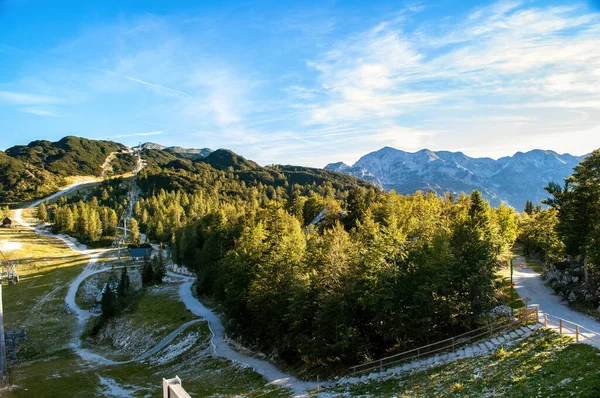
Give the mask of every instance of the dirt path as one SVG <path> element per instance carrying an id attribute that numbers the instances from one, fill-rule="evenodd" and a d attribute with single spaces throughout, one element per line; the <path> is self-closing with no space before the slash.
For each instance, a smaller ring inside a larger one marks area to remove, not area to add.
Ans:
<path id="1" fill-rule="evenodd" d="M 167 346 L 180 334 L 184 332 L 186 328 L 203 319 L 197 319 L 182 325 L 171 333 L 155 346 L 151 348 L 140 356 L 131 360 L 118 362 L 109 359 L 81 347 L 81 343 L 80 336 L 87 320 L 92 316 L 89 311 L 80 308 L 76 303 L 75 298 L 80 285 L 84 280 L 93 275 L 99 273 L 109 271 L 110 267 L 102 267 L 98 265 L 98 260 L 101 255 L 113 249 L 88 250 L 85 245 L 81 245 L 74 239 L 68 236 L 52 234 L 35 228 L 23 220 L 22 215 L 23 209 L 16 209 L 14 217 L 15 221 L 24 227 L 29 229 L 36 233 L 53 237 L 62 241 L 73 251 L 84 254 L 89 256 L 89 261 L 82 271 L 70 284 L 64 301 L 77 316 L 77 329 L 74 334 L 70 346 L 81 358 L 89 362 L 94 362 L 106 365 L 116 365 L 139 361 L 145 359 L 161 350 Z M 29 205 L 27 208 L 34 208 L 44 201 L 53 199 L 65 194 L 85 183 L 76 183 L 44 199 L 39 200 Z"/>
<path id="2" fill-rule="evenodd" d="M 554 292 L 551 288 L 545 285 L 541 275 L 537 273 L 528 267 L 524 258 L 519 255 L 513 259 L 515 289 L 521 298 L 531 298 L 530 304 L 538 304 L 541 311 L 578 324 L 590 330 L 595 333 L 600 337 L 600 323 L 593 318 L 578 312 L 572 309 L 558 296 Z"/>
<path id="3" fill-rule="evenodd" d="M 294 393 L 294 396 L 304 396 L 309 391 L 326 385 L 326 383 L 307 382 L 301 381 L 294 377 L 283 372 L 267 361 L 240 353 L 232 349 L 227 343 L 226 338 L 225 329 L 219 317 L 206 307 L 197 299 L 192 294 L 192 284 L 195 278 L 193 278 L 170 272 L 166 272 L 170 276 L 184 279 L 186 282 L 181 285 L 179 291 L 181 300 L 192 313 L 202 317 L 208 321 L 212 336 L 211 342 L 215 355 L 221 356 L 244 366 L 250 367 L 267 379 L 270 384 L 291 389 Z"/>
<path id="4" fill-rule="evenodd" d="M 89 362 L 107 365 L 118 365 L 143 360 L 163 349 L 188 327 L 202 320 L 207 320 L 212 333 L 211 342 L 215 355 L 226 358 L 243 366 L 252 368 L 264 377 L 271 384 L 290 389 L 294 392 L 294 396 L 305 396 L 308 391 L 326 385 L 326 383 L 304 382 L 279 370 L 268 361 L 242 354 L 234 350 L 227 344 L 224 326 L 217 315 L 208 309 L 192 295 L 191 289 L 194 278 L 168 272 L 168 275 L 183 279 L 179 291 L 181 300 L 192 313 L 200 317 L 180 326 L 155 346 L 140 356 L 131 360 L 120 362 L 111 360 L 81 347 L 80 335 L 86 322 L 91 316 L 89 312 L 78 307 L 75 301 L 76 294 L 81 283 L 89 277 L 97 273 L 108 271 L 111 268 L 98 266 L 98 259 L 103 253 L 112 249 L 96 250 L 89 250 L 83 245 L 79 245 L 76 240 L 68 236 L 45 233 L 44 234 L 61 240 L 74 251 L 85 254 L 90 256 L 89 261 L 82 272 L 70 283 L 65 301 L 77 316 L 78 327 L 70 345 L 80 357 Z M 84 183 L 76 183 L 44 199 L 38 200 L 27 207 L 34 208 L 44 201 L 56 198 L 74 189 Z M 15 221 L 39 234 L 43 233 L 25 222 L 22 218 L 22 209 L 18 209 L 15 213 Z"/>

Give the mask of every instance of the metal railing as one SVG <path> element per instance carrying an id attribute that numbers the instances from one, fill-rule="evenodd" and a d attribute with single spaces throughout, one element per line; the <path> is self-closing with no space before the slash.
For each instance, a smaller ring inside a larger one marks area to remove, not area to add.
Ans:
<path id="1" fill-rule="evenodd" d="M 383 370 L 383 368 L 403 362 L 407 362 L 437 353 L 445 351 L 456 351 L 457 347 L 467 344 L 500 331 L 514 328 L 515 325 L 519 324 L 524 320 L 516 320 L 511 317 L 494 323 L 483 326 L 465 333 L 416 348 L 377 360 L 368 362 L 350 367 L 350 373 L 353 375 L 374 370 Z M 527 317 L 525 321 L 534 320 Z"/>

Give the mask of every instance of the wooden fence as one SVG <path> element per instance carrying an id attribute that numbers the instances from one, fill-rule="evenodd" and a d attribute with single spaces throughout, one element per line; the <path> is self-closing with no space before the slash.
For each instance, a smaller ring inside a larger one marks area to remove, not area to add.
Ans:
<path id="1" fill-rule="evenodd" d="M 558 330 L 560 334 L 567 335 L 575 338 L 575 342 L 590 342 L 600 346 L 600 334 L 592 331 L 578 324 L 552 315 L 547 313 L 543 313 L 539 322 L 543 324 L 546 327 L 550 327 Z"/>
<path id="2" fill-rule="evenodd" d="M 373 361 L 354 366 L 350 368 L 350 373 L 354 375 L 374 370 L 381 370 L 386 367 L 400 363 L 414 360 L 440 352 L 450 351 L 454 352 L 457 348 L 461 346 L 502 331 L 514 328 L 516 324 L 520 324 L 524 321 L 533 321 L 533 315 L 528 313 L 526 319 L 515 321 L 512 317 L 490 324 L 481 327 L 462 334 L 457 336 L 426 345 L 397 354 Z M 537 313 L 533 312 L 534 316 Z"/>

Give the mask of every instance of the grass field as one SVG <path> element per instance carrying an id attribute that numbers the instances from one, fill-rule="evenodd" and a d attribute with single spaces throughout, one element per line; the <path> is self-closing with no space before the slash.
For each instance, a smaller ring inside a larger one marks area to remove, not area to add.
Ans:
<path id="1" fill-rule="evenodd" d="M 84 361 L 72 348 L 77 322 L 74 314 L 64 312 L 64 300 L 70 283 L 82 270 L 89 260 L 86 255 L 71 251 L 64 243 L 57 239 L 38 235 L 28 229 L 17 228 L 13 229 L 0 229 L 0 241 L 12 250 L 4 252 L 9 261 L 15 261 L 21 279 L 19 284 L 3 287 L 5 329 L 27 328 L 27 341 L 18 344 L 18 361 L 9 363 L 10 390 L 1 392 L 2 397 L 88 397 L 108 396 L 161 397 L 161 379 L 180 375 L 186 389 L 195 396 L 230 395 L 268 396 L 288 396 L 287 392 L 265 385 L 265 380 L 255 372 L 213 355 L 209 342 L 209 331 L 205 321 L 189 327 L 166 348 L 141 363 L 106 366 Z M 122 316 L 129 324 L 129 330 L 123 328 L 123 333 L 134 330 L 142 339 L 159 340 L 186 321 L 193 318 L 177 299 L 176 284 L 167 284 L 155 289 L 151 289 Z M 107 252 L 99 260 L 108 264 L 116 260 L 114 252 Z M 96 347 L 89 345 L 90 350 L 99 353 L 107 349 L 106 344 Z M 24 211 L 24 217 L 33 221 L 33 210 Z"/>

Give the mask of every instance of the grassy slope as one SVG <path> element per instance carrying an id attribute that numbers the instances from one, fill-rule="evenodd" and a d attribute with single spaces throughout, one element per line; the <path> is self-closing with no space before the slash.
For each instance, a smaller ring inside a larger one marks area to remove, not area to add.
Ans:
<path id="1" fill-rule="evenodd" d="M 22 242 L 21 250 L 5 253 L 10 261 L 17 261 L 21 282 L 17 285 L 2 287 L 6 329 L 27 328 L 28 340 L 18 344 L 18 362 L 8 364 L 12 390 L 3 393 L 2 397 L 98 397 L 108 392 L 102 378 L 127 390 L 129 396 L 161 396 L 160 384 L 163 377 L 178 375 L 183 379 L 185 388 L 195 396 L 247 394 L 261 396 L 287 396 L 284 392 L 265 385 L 264 378 L 249 369 L 243 369 L 224 359 L 213 357 L 209 348 L 207 323 L 202 322 L 191 327 L 172 344 L 195 335 L 193 346 L 170 360 L 160 363 L 155 360 L 165 356 L 173 345 L 142 363 L 95 367 L 85 362 L 70 348 L 76 324 L 75 315 L 63 313 L 64 300 L 70 281 L 79 274 L 88 260 L 85 256 L 72 252 L 60 240 L 39 236 L 26 229 L 0 230 L 0 241 Z M 166 328 L 172 330 L 182 324 L 181 303 L 170 301 L 159 303 L 161 295 L 139 303 L 131 316 L 137 327 L 153 329 L 159 321 Z M 111 256 L 106 256 L 101 261 L 109 261 Z M 169 312 L 169 305 L 174 305 L 173 312 Z"/>
<path id="2" fill-rule="evenodd" d="M 412 374 L 407 373 L 386 381 L 373 381 L 369 383 L 354 385 L 347 390 L 342 388 L 330 392 L 333 396 L 426 397 L 481 397 L 486 396 L 519 397 L 561 397 L 565 396 L 594 397 L 600 396 L 600 351 L 587 345 L 579 344 L 571 344 L 572 339 L 548 330 L 539 330 L 531 337 L 505 351 L 501 350 L 489 356 L 459 361 Z"/>
<path id="3" fill-rule="evenodd" d="M 127 360 L 137 357 L 156 345 L 179 326 L 196 318 L 178 298 L 178 284 L 173 283 L 144 289 L 134 297 L 131 306 L 125 309 L 119 316 L 108 321 L 95 339 L 86 339 L 84 346 L 93 349 L 114 360 Z M 97 321 L 93 318 L 90 322 L 89 328 Z"/>

